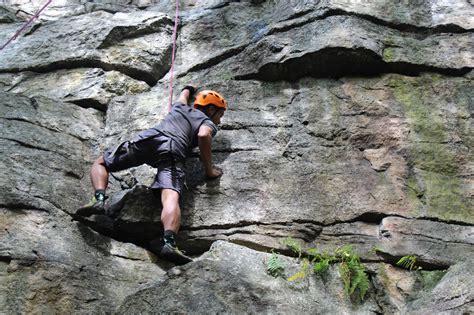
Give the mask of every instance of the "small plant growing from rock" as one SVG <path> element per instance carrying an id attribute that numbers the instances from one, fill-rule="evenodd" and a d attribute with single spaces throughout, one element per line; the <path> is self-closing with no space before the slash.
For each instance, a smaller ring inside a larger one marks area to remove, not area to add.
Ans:
<path id="1" fill-rule="evenodd" d="M 284 239 L 282 243 L 286 246 L 292 251 L 299 256 L 297 257 L 300 258 L 303 252 L 302 246 L 295 240 L 289 237 L 285 239 Z"/>
<path id="2" fill-rule="evenodd" d="M 365 268 L 362 264 L 358 255 L 354 254 L 351 245 L 340 247 L 336 252 L 337 257 L 340 262 L 339 267 L 339 272 L 341 276 L 344 286 L 345 292 L 352 297 L 356 297 L 362 301 L 367 293 L 369 286 L 369 279 Z"/>
<path id="3" fill-rule="evenodd" d="M 321 254 L 314 248 L 309 248 L 306 252 L 310 258 L 312 263 L 313 263 L 313 270 L 314 272 L 319 274 L 323 273 L 328 270 L 331 264 L 337 261 L 337 259 L 334 255 L 330 255 L 326 253 Z"/>
<path id="4" fill-rule="evenodd" d="M 268 274 L 274 277 L 276 277 L 283 276 L 284 272 L 285 266 L 284 262 L 281 259 L 276 253 L 272 251 L 272 253 L 266 264 L 266 270 Z"/>
<path id="5" fill-rule="evenodd" d="M 352 298 L 363 300 L 369 288 L 370 282 L 365 268 L 361 262 L 359 256 L 354 253 L 352 247 L 348 245 L 338 248 L 333 255 L 325 253 L 320 253 L 314 248 L 303 250 L 301 245 L 294 240 L 288 238 L 283 243 L 300 258 L 303 256 L 301 270 L 288 278 L 288 281 L 295 281 L 306 277 L 310 272 L 312 264 L 312 271 L 318 274 L 322 274 L 328 270 L 331 264 L 339 263 L 339 273 L 343 282 L 345 292 Z"/>
<path id="6" fill-rule="evenodd" d="M 416 265 L 416 256 L 412 255 L 408 255 L 400 258 L 396 264 L 399 266 L 400 266 L 411 271 L 412 270 L 419 270 L 422 268 L 417 266 Z"/>

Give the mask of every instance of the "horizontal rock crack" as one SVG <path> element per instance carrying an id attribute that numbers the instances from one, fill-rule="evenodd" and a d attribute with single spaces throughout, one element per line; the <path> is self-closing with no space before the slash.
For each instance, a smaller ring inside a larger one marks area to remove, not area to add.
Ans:
<path id="1" fill-rule="evenodd" d="M 372 51 L 364 48 L 351 49 L 347 48 L 324 48 L 314 52 L 310 52 L 298 57 L 290 58 L 282 62 L 273 62 L 267 63 L 262 66 L 255 72 L 235 76 L 235 80 L 258 80 L 271 82 L 283 80 L 293 82 L 305 77 L 326 78 L 336 78 L 351 76 L 367 76 L 367 77 L 389 73 L 395 73 L 410 76 L 417 76 L 424 72 L 442 74 L 448 76 L 462 76 L 473 69 L 465 67 L 459 69 L 455 68 L 443 68 L 420 64 L 416 64 L 405 62 L 384 62 L 381 57 Z"/>
<path id="2" fill-rule="evenodd" d="M 396 30 L 416 34 L 423 38 L 436 34 L 447 33 L 471 33 L 474 29 L 466 29 L 454 24 L 450 24 L 440 25 L 433 27 L 416 26 L 416 25 L 404 23 L 397 23 L 381 19 L 370 15 L 347 11 L 340 9 L 330 9 L 321 15 L 315 15 L 306 19 L 279 27 L 272 28 L 266 35 L 269 35 L 282 32 L 311 23 L 317 20 L 323 20 L 329 17 L 336 16 L 347 16 L 356 17 L 370 22 L 374 24 L 387 27 Z M 304 15 L 308 15 L 309 12 L 305 12 L 305 14 L 295 15 L 292 19 L 298 18 Z M 292 20 L 286 20 L 290 22 Z"/>
<path id="3" fill-rule="evenodd" d="M 113 63 L 109 63 L 96 59 L 71 59 L 63 60 L 40 66 L 34 66 L 23 68 L 13 68 L 6 70 L 0 70 L 0 73 L 17 73 L 25 71 L 31 71 L 41 73 L 46 73 L 61 70 L 66 70 L 84 68 L 99 68 L 105 71 L 111 71 L 113 70 L 119 72 L 136 80 L 144 81 L 146 83 L 150 86 L 155 85 L 158 80 L 169 70 L 168 67 L 163 68 L 159 76 L 152 75 L 151 73 L 135 68 Z"/>

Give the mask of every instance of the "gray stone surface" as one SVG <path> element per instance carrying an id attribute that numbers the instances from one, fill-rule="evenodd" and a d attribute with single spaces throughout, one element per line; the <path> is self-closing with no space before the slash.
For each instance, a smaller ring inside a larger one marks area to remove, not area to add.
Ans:
<path id="1" fill-rule="evenodd" d="M 442 26 L 454 26 L 471 31 L 474 27 L 474 21 L 470 17 L 474 13 L 474 9 L 468 2 L 459 0 L 447 2 L 442 0 L 426 0 L 414 2 L 410 2 L 396 1 L 392 2 L 382 1 L 360 1 L 330 0 L 327 5 L 332 9 L 363 15 L 368 18 L 376 18 L 391 23 L 395 26 L 400 25 L 402 28 L 410 25 L 418 27 L 434 28 Z"/>
<path id="2" fill-rule="evenodd" d="M 470 262 L 460 263 L 450 268 L 445 275 L 436 285 L 432 290 L 424 290 L 420 298 L 410 303 L 408 307 L 411 309 L 413 314 L 421 314 L 447 312 L 468 314 L 474 312 L 474 296 L 472 288 L 474 284 L 474 277 L 472 269 L 473 265 L 471 260 Z M 425 283 L 431 284 L 430 277 L 425 277 Z"/>
<path id="3" fill-rule="evenodd" d="M 374 273 L 372 280 L 377 296 L 378 304 L 382 309 L 384 313 L 419 314 L 468 314 L 473 311 L 472 274 L 472 262 L 468 261 L 458 263 L 447 270 L 439 271 L 423 271 L 425 270 L 411 271 L 405 270 L 385 264 L 377 264 L 378 266 L 371 271 Z"/>
<path id="4" fill-rule="evenodd" d="M 425 314 L 451 311 L 460 312 L 472 312 L 472 277 L 470 268 L 471 262 L 460 263 L 446 271 L 408 271 L 385 264 L 368 264 L 367 268 L 371 278 L 371 288 L 365 302 L 361 304 L 351 302 L 343 290 L 343 285 L 336 266 L 331 267 L 326 273 L 320 275 L 309 272 L 304 278 L 291 281 L 287 279 L 302 268 L 301 260 L 278 256 L 284 266 L 283 276 L 275 278 L 267 274 L 266 267 L 270 254 L 256 252 L 248 248 L 221 241 L 214 243 L 209 251 L 194 262 L 182 267 L 177 267 L 168 271 L 162 279 L 149 283 L 127 298 L 117 311 L 121 314 L 127 314 L 131 312 L 147 313 L 160 312 L 177 312 L 198 314 L 221 313 L 239 314 L 244 313 L 281 313 L 290 314 L 313 313 L 348 313 L 355 314 L 394 313 Z"/>
<path id="5" fill-rule="evenodd" d="M 0 115 L 2 135 L 0 140 L 2 144 L 1 154 L 2 176 L 0 183 L 2 206 L 8 207 L 48 211 L 60 209 L 69 212 L 79 204 L 86 201 L 90 197 L 83 195 L 89 185 L 87 176 L 89 164 L 92 160 L 92 149 L 97 136 L 103 126 L 101 114 L 93 109 L 84 109 L 69 103 L 62 103 L 42 97 L 34 98 L 29 98 L 2 91 L 1 95 L 2 101 Z"/>
<path id="6" fill-rule="evenodd" d="M 125 94 L 131 95 L 147 91 L 150 87 L 144 82 L 133 79 L 117 71 L 105 71 L 99 68 L 87 69 L 89 68 L 80 68 L 72 70 L 60 70 L 52 73 L 38 74 L 32 72 L 28 72 L 16 74 L 0 74 L 0 82 L 2 82 L 5 90 L 13 93 L 25 95 L 30 97 L 43 96 L 77 104 L 83 107 L 93 107 L 101 110 L 105 110 L 108 104 L 113 97 Z"/>
<path id="7" fill-rule="evenodd" d="M 3 312 L 10 314 L 15 313 L 82 313 L 113 312 L 116 305 L 140 285 L 164 275 L 163 269 L 154 263 L 156 258 L 141 248 L 131 244 L 121 243 L 96 233 L 83 225 L 71 222 L 70 217 L 62 213 L 51 213 L 19 207 L 15 209 L 0 209 L 1 238 L 0 253 L 0 277 L 2 285 L 0 291 L 0 303 Z"/>
<path id="8" fill-rule="evenodd" d="M 417 219 L 408 219 L 396 217 L 386 217 L 378 224 L 358 222 L 338 224 L 324 227 L 320 235 L 312 242 L 312 246 L 318 248 L 322 251 L 331 251 L 348 243 L 354 243 L 354 248 L 366 259 L 375 260 L 379 259 L 397 262 L 401 256 L 416 255 L 418 264 L 424 268 L 433 269 L 442 269 L 460 262 L 473 260 L 471 249 L 474 243 L 474 228 L 470 226 L 453 225 L 439 222 Z"/>
<path id="9" fill-rule="evenodd" d="M 139 0 L 130 1 L 122 0 L 111 0 L 89 1 L 65 0 L 61 1 L 51 1 L 38 18 L 41 21 L 51 21 L 56 20 L 70 16 L 75 16 L 93 12 L 96 11 L 104 11 L 112 13 L 121 12 L 127 12 L 136 11 L 139 7 L 139 3 L 147 1 Z M 16 17 L 27 20 L 46 4 L 46 2 L 40 2 L 33 0 L 6 0 L 1 3 L 6 6 L 11 11 L 16 12 Z"/>
<path id="10" fill-rule="evenodd" d="M 335 76 L 361 74 L 371 75 L 382 72 L 394 72 L 409 73 L 416 70 L 416 65 L 421 72 L 430 68 L 459 70 L 465 68 L 472 68 L 474 64 L 473 48 L 474 44 L 474 37 L 471 33 L 449 34 L 435 34 L 430 36 L 422 37 L 415 33 L 403 32 L 379 25 L 358 17 L 340 15 L 332 16 L 267 36 L 255 44 L 247 47 L 237 59 L 229 62 L 230 72 L 234 72 L 240 78 L 257 78 L 272 81 L 282 79 L 294 80 L 306 76 Z"/>
<path id="11" fill-rule="evenodd" d="M 136 286 L 151 280 L 165 272 L 153 262 L 157 259 L 143 249 L 131 244 L 118 242 L 94 232 L 84 225 L 73 222 L 68 214 L 87 201 L 89 187 L 87 175 L 95 140 L 103 127 L 102 114 L 92 109 L 84 109 L 71 103 L 61 103 L 42 97 L 30 98 L 2 91 L 1 124 L 1 164 L 2 178 L 0 182 L 0 240 L 0 277 L 2 285 L 0 291 L 1 310 L 7 313 L 96 312 L 99 308 L 103 312 L 112 312 L 116 303 L 132 292 Z"/>
<path id="12" fill-rule="evenodd" d="M 231 314 L 252 313 L 282 313 L 291 314 L 314 313 L 351 313 L 355 314 L 372 313 L 379 311 L 379 307 L 370 297 L 363 305 L 352 304 L 348 297 L 344 295 L 342 282 L 335 268 L 325 278 L 310 275 L 303 279 L 292 282 L 288 281 L 284 278 L 275 278 L 267 274 L 265 262 L 270 255 L 253 251 L 247 248 L 225 242 L 216 242 L 210 250 L 198 260 L 185 266 L 170 270 L 162 280 L 151 283 L 136 293 L 128 297 L 118 310 L 119 314 L 160 312 L 167 313 L 189 313 L 198 314 L 221 313 Z M 285 271 L 289 276 L 298 271 L 300 267 L 295 259 L 287 259 L 283 258 L 286 265 Z"/>
<path id="13" fill-rule="evenodd" d="M 10 23 L 15 21 L 16 19 L 15 15 L 8 9 L 2 6 L 0 6 L 0 23 Z"/>
<path id="14" fill-rule="evenodd" d="M 120 13 L 112 14 L 101 10 L 93 13 L 70 17 L 42 25 L 13 42 L 3 50 L 0 59 L 0 72 L 15 72 L 27 70 L 45 71 L 68 68 L 98 67 L 108 70 L 116 70 L 138 79 L 152 83 L 162 77 L 169 69 L 171 46 L 169 39 L 171 35 L 171 21 L 167 16 L 150 12 Z M 21 25 L 10 24 L 0 32 L 0 41 L 6 41 L 11 33 Z M 47 41 L 49 45 L 42 45 Z"/>

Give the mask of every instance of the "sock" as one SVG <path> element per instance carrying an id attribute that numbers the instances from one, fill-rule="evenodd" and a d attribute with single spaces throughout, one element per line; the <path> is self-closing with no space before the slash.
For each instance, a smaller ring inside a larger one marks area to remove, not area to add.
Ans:
<path id="1" fill-rule="evenodd" d="M 170 230 L 166 230 L 164 233 L 164 243 L 167 244 L 168 244 L 174 247 L 176 246 L 175 242 L 176 238 L 176 233 L 174 231 Z"/>
<path id="2" fill-rule="evenodd" d="M 103 190 L 96 190 L 94 195 L 96 200 L 99 201 L 104 201 L 105 199 L 105 191 Z"/>

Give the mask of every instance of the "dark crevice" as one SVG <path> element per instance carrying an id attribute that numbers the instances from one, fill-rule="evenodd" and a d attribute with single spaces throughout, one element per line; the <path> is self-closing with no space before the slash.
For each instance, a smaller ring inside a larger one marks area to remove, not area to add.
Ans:
<path id="1" fill-rule="evenodd" d="M 447 311 L 456 310 L 456 313 L 460 312 L 460 309 L 462 307 L 473 302 L 474 302 L 474 299 L 470 300 L 469 299 L 463 303 L 446 309 L 440 310 L 438 311 Z M 468 315 L 469 314 L 467 311 L 462 313 L 464 315 Z M 448 300 L 452 300 L 455 298 L 453 297 Z M 454 297 L 456 298 L 461 297 L 459 296 Z"/>
<path id="2" fill-rule="evenodd" d="M 383 20 L 373 16 L 359 13 L 347 12 L 343 10 L 337 9 L 329 13 L 332 15 L 346 15 L 353 16 L 370 21 L 370 22 L 390 28 L 405 32 L 416 33 L 426 36 L 443 33 L 471 33 L 474 29 L 465 29 L 459 26 L 454 24 L 450 24 L 438 25 L 434 27 L 415 26 L 415 25 L 403 23 L 396 23 Z"/>
<path id="3" fill-rule="evenodd" d="M 257 151 L 261 151 L 261 149 L 253 148 L 241 149 L 243 148 L 228 148 L 224 149 L 213 149 L 213 152 L 216 153 L 231 153 L 244 152 Z"/>
<path id="4" fill-rule="evenodd" d="M 69 177 L 76 179 L 80 179 L 78 180 L 82 179 L 83 176 L 82 176 L 71 171 L 68 171 L 64 173 L 64 176 Z"/>
<path id="5" fill-rule="evenodd" d="M 93 108 L 105 113 L 107 109 L 107 105 L 103 104 L 96 100 L 92 99 L 82 99 L 78 100 L 68 101 L 69 102 L 77 105 L 83 108 Z"/>
<path id="6" fill-rule="evenodd" d="M 474 227 L 474 225 L 473 223 L 465 222 L 454 220 L 444 220 L 439 218 L 431 217 L 419 217 L 414 219 L 420 220 L 424 220 L 442 223 L 448 224 L 452 224 L 456 225 L 465 226 Z"/>
<path id="7" fill-rule="evenodd" d="M 267 223 L 252 221 L 238 221 L 240 222 L 225 224 L 200 225 L 199 227 L 181 226 L 181 231 L 189 231 L 210 230 L 219 230 L 226 229 L 237 228 L 262 225 L 262 226 L 269 225 L 279 225 L 288 224 L 288 222 L 277 222 Z"/>
<path id="8" fill-rule="evenodd" d="M 7 209 L 8 211 L 22 213 L 20 212 L 27 211 L 37 211 L 49 213 L 50 211 L 49 209 L 45 209 L 36 207 L 29 204 L 24 203 L 20 202 L 15 202 L 14 204 L 12 203 L 0 204 L 0 207 L 3 208 Z"/>
<path id="9" fill-rule="evenodd" d="M 302 21 L 297 22 L 279 27 L 272 28 L 267 34 L 268 35 L 281 32 L 285 32 L 291 29 L 311 23 L 317 20 L 323 20 L 329 17 L 336 16 L 350 16 L 362 19 L 368 21 L 377 25 L 404 32 L 417 34 L 425 37 L 436 34 L 449 33 L 471 33 L 474 29 L 466 29 L 454 24 L 450 24 L 440 25 L 433 27 L 416 26 L 411 24 L 390 22 L 370 15 L 359 13 L 345 11 L 341 9 L 330 9 L 321 15 L 316 15 Z M 305 13 L 294 17 L 294 19 L 307 14 L 307 12 Z"/>
<path id="10" fill-rule="evenodd" d="M 26 71 L 32 71 L 40 73 L 46 73 L 61 70 L 65 70 L 81 68 L 99 68 L 105 71 L 110 71 L 115 70 L 136 80 L 144 81 L 150 86 L 154 86 L 158 80 L 164 76 L 170 70 L 170 65 L 157 65 L 156 75 L 138 68 L 129 67 L 121 64 L 113 64 L 94 59 L 71 59 L 69 60 L 63 60 L 40 66 L 35 66 L 24 68 L 14 68 L 6 70 L 0 70 L 0 73 L 16 73 Z"/>
<path id="11" fill-rule="evenodd" d="M 13 259 L 11 258 L 13 257 L 8 256 L 4 256 L 0 255 L 0 262 L 4 262 L 5 263 L 10 264 Z"/>
<path id="12" fill-rule="evenodd" d="M 416 263 L 416 267 L 420 267 L 424 270 L 429 271 L 444 271 L 446 270 L 451 266 L 447 264 L 437 263 L 422 260 L 418 257 L 417 256 Z M 394 256 L 390 254 L 385 252 L 377 251 L 377 255 L 383 259 L 383 262 L 393 265 L 394 267 L 401 268 L 397 263 L 403 256 Z"/>
<path id="13" fill-rule="evenodd" d="M 237 75 L 234 79 L 241 80 L 246 80 L 277 81 L 284 80 L 292 82 L 304 77 L 327 78 L 335 78 L 355 76 L 360 77 L 371 77 L 386 73 L 394 73 L 412 76 L 417 76 L 424 72 L 431 72 L 438 73 L 449 76 L 462 76 L 473 69 L 466 67 L 460 69 L 436 67 L 432 66 L 411 64 L 406 62 L 399 62 L 387 63 L 383 61 L 381 57 L 372 51 L 364 48 L 350 49 L 349 48 L 325 48 L 318 51 L 305 54 L 300 57 L 291 58 L 281 63 L 268 63 L 263 65 L 257 72 L 241 75 Z"/>
<path id="14" fill-rule="evenodd" d="M 381 213 L 374 211 L 369 211 L 364 213 L 363 213 L 351 219 L 345 220 L 336 220 L 332 222 L 324 224 L 323 226 L 325 227 L 336 226 L 334 225 L 353 223 L 360 222 L 372 224 L 380 224 L 383 219 L 387 217 L 398 217 L 403 218 L 407 218 L 396 214 L 389 214 Z"/>
<path id="15" fill-rule="evenodd" d="M 438 218 L 422 217 L 409 217 L 403 216 L 399 214 L 393 213 L 382 213 L 375 211 L 368 211 L 357 216 L 351 219 L 345 220 L 337 220 L 327 223 L 314 222 L 314 224 L 319 224 L 325 227 L 334 226 L 340 224 L 360 222 L 378 224 L 380 224 L 383 219 L 389 217 L 393 217 L 405 219 L 410 220 L 415 220 L 419 221 L 423 220 L 437 222 L 446 224 L 450 224 L 462 226 L 468 226 L 472 227 L 474 224 L 470 223 L 453 220 L 443 220 Z M 311 223 L 311 221 L 299 220 L 295 220 L 294 222 L 302 223 L 303 222 Z"/>
<path id="16" fill-rule="evenodd" d="M 220 125 L 220 129 L 223 130 L 249 130 L 252 128 L 270 128 L 274 129 L 283 128 L 290 128 L 294 125 L 290 123 L 288 124 L 274 124 L 270 125 L 262 123 L 260 124 L 247 124 L 243 125 L 238 123 L 233 123 L 235 124 L 226 124 Z"/>
<path id="17" fill-rule="evenodd" d="M 280 238 L 283 236 L 279 235 L 275 235 L 264 228 L 260 231 L 250 231 L 233 227 L 234 228 L 222 229 L 210 229 L 213 233 L 204 237 L 211 238 L 218 235 L 222 235 L 229 236 L 237 234 L 243 234 L 262 235 L 275 237 Z M 320 235 L 322 228 L 319 227 L 315 229 L 311 229 L 311 227 L 301 227 L 303 228 L 295 227 L 291 227 L 291 230 L 301 235 L 299 238 L 307 242 L 311 242 L 316 237 Z M 288 227 L 288 224 L 270 224 L 266 225 L 263 225 L 269 227 L 270 231 L 273 229 L 283 228 L 284 226 Z M 258 226 L 257 224 L 254 224 L 243 227 L 254 227 Z"/>
<path id="18" fill-rule="evenodd" d="M 14 121 L 25 122 L 25 123 L 34 125 L 39 127 L 44 128 L 50 131 L 57 133 L 58 132 L 62 132 L 58 129 L 52 128 L 45 126 L 41 125 L 31 121 L 24 118 L 10 117 L 0 117 L 0 119 L 4 119 L 10 121 Z"/>
<path id="19" fill-rule="evenodd" d="M 394 215 L 389 215 L 382 213 L 381 213 L 374 211 L 370 211 L 362 214 L 358 216 L 353 219 L 353 222 L 358 222 L 371 223 L 378 224 L 385 218 L 389 216 L 393 216 Z"/>
<path id="20" fill-rule="evenodd" d="M 49 150 L 49 149 L 33 145 L 16 139 L 13 139 L 4 137 L 0 137 L 0 139 L 2 139 L 14 142 L 24 147 L 37 150 L 54 153 L 59 154 L 59 153 Z"/>
<path id="21" fill-rule="evenodd" d="M 38 150 L 45 152 L 48 152 L 52 154 L 56 154 L 62 157 L 67 160 L 71 160 L 71 156 L 60 152 L 51 150 L 47 148 L 42 147 L 30 144 L 17 139 L 15 139 L 4 137 L 0 137 L 0 139 L 1 139 L 13 142 L 18 144 L 23 147 L 31 149 Z"/>
<path id="22" fill-rule="evenodd" d="M 163 228 L 161 223 L 151 222 L 128 222 L 102 215 L 97 215 L 89 218 L 80 216 L 71 213 L 72 221 L 77 221 L 100 234 L 120 242 L 131 243 L 151 251 L 150 245 L 151 247 L 150 241 L 160 239 L 163 234 Z M 131 259 L 126 257 L 121 257 L 124 258 Z"/>

